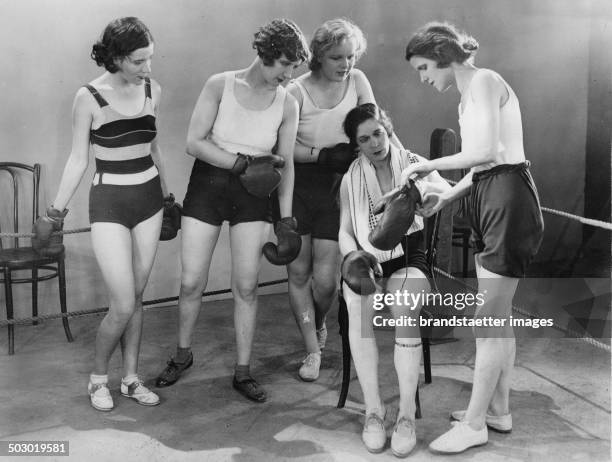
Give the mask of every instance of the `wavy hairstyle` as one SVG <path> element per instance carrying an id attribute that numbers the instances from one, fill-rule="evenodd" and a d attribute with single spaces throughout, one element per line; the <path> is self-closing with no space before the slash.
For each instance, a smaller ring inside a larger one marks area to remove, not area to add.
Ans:
<path id="1" fill-rule="evenodd" d="M 310 56 L 306 40 L 302 32 L 294 22 L 288 19 L 276 19 L 264 26 L 260 27 L 258 31 L 254 35 L 254 40 L 252 45 L 265 66 L 272 66 L 275 60 L 279 59 L 283 54 L 289 61 L 296 62 L 304 62 L 308 60 Z"/>
<path id="2" fill-rule="evenodd" d="M 149 30 L 145 24 L 136 17 L 123 17 L 112 21 L 107 25 L 100 39 L 92 46 L 91 57 L 95 61 L 98 66 L 104 66 L 106 70 L 111 73 L 115 73 L 119 70 L 115 62 L 118 59 L 122 59 L 128 56 L 135 50 L 149 46 L 153 42 L 153 38 Z"/>
<path id="3" fill-rule="evenodd" d="M 447 22 L 430 22 L 416 32 L 410 40 L 406 48 L 406 59 L 409 60 L 414 56 L 419 56 L 436 61 L 439 68 L 445 68 L 450 66 L 452 62 L 462 63 L 470 59 L 473 59 L 479 46 L 478 42 L 471 36 L 457 29 L 454 25 Z"/>
<path id="4" fill-rule="evenodd" d="M 330 49 L 345 40 L 354 39 L 356 47 L 355 52 L 355 59 L 357 62 L 367 49 L 367 41 L 361 29 L 347 18 L 335 18 L 325 22 L 314 31 L 310 45 L 310 49 L 312 56 L 309 63 L 309 70 L 316 71 L 321 68 L 321 60 L 324 54 Z"/>
<path id="5" fill-rule="evenodd" d="M 393 136 L 393 125 L 391 119 L 385 111 L 373 103 L 365 103 L 355 107 L 347 114 L 343 123 L 343 128 L 345 133 L 349 139 L 350 144 L 353 148 L 357 146 L 357 131 L 359 126 L 364 122 L 368 120 L 373 119 L 379 122 L 383 126 L 389 137 Z"/>

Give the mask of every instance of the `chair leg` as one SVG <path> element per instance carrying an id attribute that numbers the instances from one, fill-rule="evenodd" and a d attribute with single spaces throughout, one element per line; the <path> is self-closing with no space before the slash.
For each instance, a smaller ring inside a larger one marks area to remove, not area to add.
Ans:
<path id="1" fill-rule="evenodd" d="M 340 294 L 339 299 L 339 310 L 338 315 L 339 329 L 339 333 L 341 337 L 342 345 L 342 357 L 343 369 L 341 389 L 339 399 L 337 404 L 337 408 L 343 408 L 347 398 L 350 380 L 351 353 L 348 332 L 348 312 L 346 304 L 343 297 Z"/>
<path id="2" fill-rule="evenodd" d="M 428 384 L 432 382 L 431 367 L 430 343 L 430 338 L 422 338 L 422 345 L 423 357 L 424 367 L 425 383 Z"/>
<path id="3" fill-rule="evenodd" d="M 66 292 L 66 288 L 65 267 L 64 260 L 62 257 L 58 262 L 58 272 L 60 302 L 61 314 L 67 314 Z M 66 337 L 68 342 L 73 342 L 73 337 L 69 325 L 68 318 L 63 315 L 62 320 L 64 329 Z"/>
<path id="4" fill-rule="evenodd" d="M 5 295 L 6 304 L 7 320 L 13 320 L 13 308 L 12 287 L 12 283 L 11 272 L 10 268 L 4 268 L 4 273 Z M 9 345 L 8 352 L 9 356 L 14 354 L 14 324 L 8 324 L 8 341 Z"/>
<path id="5" fill-rule="evenodd" d="M 468 276 L 469 249 L 469 238 L 465 233 L 462 239 L 462 269 L 463 277 L 465 280 Z"/>
<path id="6" fill-rule="evenodd" d="M 417 387 L 415 397 L 415 402 L 416 406 L 415 417 L 417 419 L 421 419 L 422 417 L 420 402 L 419 393 L 419 388 L 417 384 Z"/>
<path id="7" fill-rule="evenodd" d="M 34 267 L 31 272 L 32 274 L 32 283 L 31 287 L 32 301 L 32 317 L 35 318 L 38 316 L 38 268 Z M 31 325 L 38 325 L 38 320 L 33 320 Z"/>

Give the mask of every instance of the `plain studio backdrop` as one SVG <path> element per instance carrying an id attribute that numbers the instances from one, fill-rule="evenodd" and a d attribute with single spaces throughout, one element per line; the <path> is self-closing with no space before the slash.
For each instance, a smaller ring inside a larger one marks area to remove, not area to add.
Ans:
<path id="1" fill-rule="evenodd" d="M 1 108 L 0 113 L 0 160 L 42 164 L 41 207 L 52 202 L 71 146 L 71 105 L 77 89 L 103 72 L 89 57 L 91 47 L 109 21 L 120 16 L 137 16 L 148 25 L 156 42 L 152 76 L 162 85 L 161 111 L 158 119 L 159 141 L 163 152 L 169 189 L 182 202 L 194 158 L 185 154 L 186 133 L 193 107 L 206 79 L 214 73 L 247 67 L 255 55 L 250 43 L 258 27 L 279 16 L 293 19 L 309 38 L 316 27 L 326 20 L 343 15 L 361 26 L 368 39 L 368 51 L 357 65 L 369 76 L 378 103 L 390 111 L 399 137 L 407 148 L 427 156 L 431 131 L 439 126 L 453 128 L 458 134 L 457 115 L 458 92 L 442 95 L 423 84 L 403 57 L 408 38 L 416 29 L 430 20 L 449 20 L 473 35 L 481 44 L 475 65 L 497 70 L 517 92 L 522 110 L 526 154 L 544 206 L 610 221 L 610 146 L 612 66 L 610 1 L 602 0 L 355 0 L 116 0 L 5 0 L 0 3 Z M 104 286 L 92 252 L 89 233 L 67 236 L 68 311 L 88 309 L 107 305 Z M 161 244 L 144 300 L 177 295 L 180 282 L 180 237 Z M 546 234 L 538 261 L 571 259 L 591 231 L 546 214 Z M 91 158 L 89 168 L 69 206 L 66 229 L 88 226 L 88 193 L 95 164 Z M 216 250 L 207 290 L 229 288 L 228 235 L 224 228 Z M 40 284 L 40 314 L 59 312 L 56 281 Z M 15 288 L 15 318 L 28 316 L 30 304 L 29 285 Z M 264 263 L 260 282 L 287 277 L 284 268 Z M 8 200 L 0 200 L 0 225 L 5 232 L 11 227 Z M 1 186 L 0 197 L 8 197 L 8 188 Z M 274 286 L 268 291 L 285 291 L 287 286 Z M 305 64 L 297 73 L 308 70 Z"/>

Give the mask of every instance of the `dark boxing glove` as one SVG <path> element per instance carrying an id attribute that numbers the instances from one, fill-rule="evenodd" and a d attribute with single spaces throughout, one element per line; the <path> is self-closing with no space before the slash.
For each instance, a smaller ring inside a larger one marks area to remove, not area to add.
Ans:
<path id="1" fill-rule="evenodd" d="M 285 162 L 283 157 L 273 154 L 254 157 L 245 155 L 238 153 L 236 161 L 231 171 L 238 176 L 243 187 L 251 194 L 259 198 L 264 198 L 269 196 L 278 186 L 281 180 L 281 173 L 279 169 L 284 167 Z"/>
<path id="2" fill-rule="evenodd" d="M 284 217 L 275 225 L 275 232 L 277 239 L 277 246 L 271 242 L 267 242 L 262 249 L 267 260 L 274 265 L 287 265 L 296 259 L 301 249 L 302 242 L 301 237 L 297 231 L 297 222 L 295 218 L 291 217 Z"/>
<path id="3" fill-rule="evenodd" d="M 378 249 L 383 250 L 391 250 L 399 244 L 413 222 L 417 204 L 421 203 L 421 196 L 419 191 L 415 185 L 413 180 L 410 180 L 410 186 L 405 185 L 392 194 L 382 199 L 374 208 L 373 213 L 376 214 L 382 213 L 383 214 L 378 224 L 369 234 L 368 239 L 371 244 Z"/>
<path id="4" fill-rule="evenodd" d="M 64 220 L 68 212 L 67 209 L 60 211 L 51 206 L 46 210 L 45 215 L 38 217 L 33 226 L 32 232 L 35 234 L 31 239 L 32 246 L 39 255 L 47 257 L 60 255 L 65 249 L 63 243 L 63 235 L 54 233 L 63 230 Z"/>
<path id="5" fill-rule="evenodd" d="M 162 225 L 160 235 L 160 240 L 165 241 L 174 239 L 181 228 L 181 224 L 182 206 L 175 202 L 175 196 L 171 193 L 164 198 L 163 213 Z"/>
<path id="6" fill-rule="evenodd" d="M 347 143 L 339 143 L 334 146 L 320 149 L 318 160 L 317 162 L 321 165 L 326 167 L 337 173 L 342 174 L 346 173 L 350 165 L 356 158 L 355 150 Z"/>
<path id="7" fill-rule="evenodd" d="M 356 250 L 348 253 L 344 258 L 342 263 L 341 272 L 343 279 L 352 291 L 361 295 L 370 295 L 376 291 L 376 279 L 382 277 L 382 269 L 375 256 L 363 250 Z"/>

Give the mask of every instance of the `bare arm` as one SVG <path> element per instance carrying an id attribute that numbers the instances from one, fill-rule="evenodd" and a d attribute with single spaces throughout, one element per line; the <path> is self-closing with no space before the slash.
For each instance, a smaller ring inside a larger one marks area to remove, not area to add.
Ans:
<path id="1" fill-rule="evenodd" d="M 73 103 L 72 114 L 72 144 L 71 151 L 65 166 L 57 193 L 52 206 L 60 211 L 64 210 L 72 197 L 80 182 L 88 166 L 89 158 L 89 134 L 93 118 L 93 110 L 95 110 L 95 101 L 84 87 L 77 92 Z"/>
<path id="2" fill-rule="evenodd" d="M 276 154 L 282 156 L 285 160 L 285 164 L 282 171 L 282 178 L 278 189 L 279 205 L 281 217 L 292 217 L 292 206 L 294 183 L 295 176 L 294 169 L 294 161 L 293 157 L 297 131 L 299 113 L 298 112 L 298 105 L 294 97 L 288 93 L 285 103 L 282 122 L 279 128 L 278 135 L 277 150 Z"/>
<path id="3" fill-rule="evenodd" d="M 355 237 L 350 213 L 348 185 L 347 176 L 345 175 L 342 180 L 340 188 L 340 220 L 339 235 L 338 239 L 340 251 L 343 256 L 354 250 L 358 250 L 358 246 Z"/>
<path id="4" fill-rule="evenodd" d="M 223 91 L 224 83 L 224 74 L 218 74 L 211 77 L 206 83 L 196 103 L 190 122 L 187 138 L 187 153 L 196 158 L 221 168 L 227 169 L 231 169 L 236 161 L 237 155 L 226 151 L 220 148 L 208 139 L 216 118 Z"/>
<path id="5" fill-rule="evenodd" d="M 166 174 L 161 148 L 158 142 L 157 136 L 151 143 L 151 155 L 159 173 L 163 195 L 165 198 L 168 194 L 168 191 L 166 179 Z M 159 109 L 161 98 L 161 87 L 156 81 L 152 80 L 151 82 L 155 116 L 159 120 Z"/>

